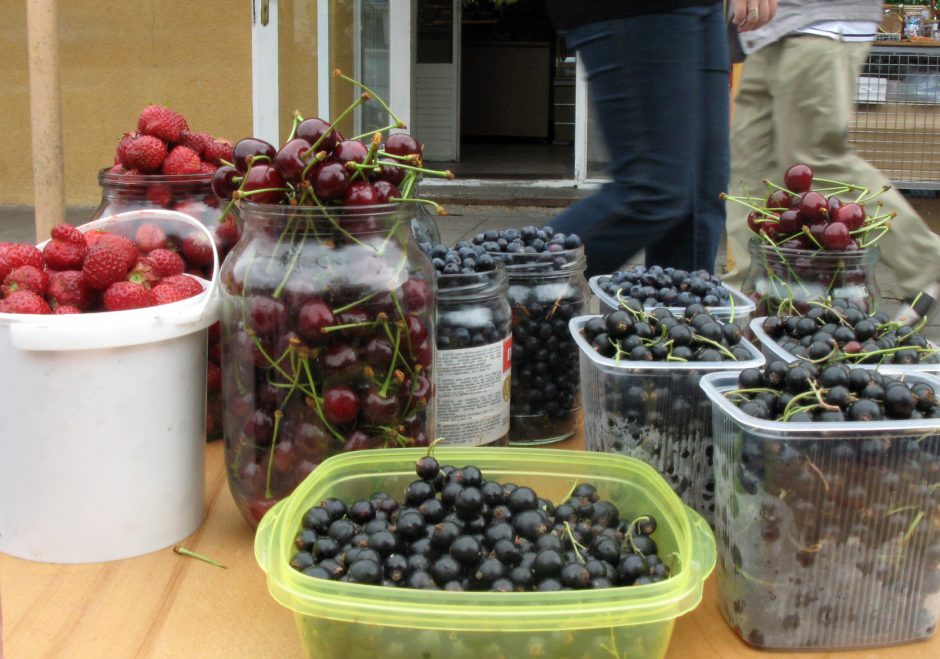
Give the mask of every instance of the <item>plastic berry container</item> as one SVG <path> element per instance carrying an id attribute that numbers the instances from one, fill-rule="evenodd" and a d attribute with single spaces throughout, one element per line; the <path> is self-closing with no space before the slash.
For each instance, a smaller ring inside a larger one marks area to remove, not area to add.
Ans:
<path id="1" fill-rule="evenodd" d="M 712 373 L 702 378 L 701 387 L 713 406 L 716 485 L 716 534 L 719 550 L 718 579 L 720 608 L 728 624 L 750 645 L 762 649 L 830 651 L 900 644 L 929 638 L 934 633 L 940 608 L 940 531 L 937 520 L 940 479 L 940 419 L 857 422 L 782 422 L 757 419 L 745 413 L 723 394 L 737 387 L 737 373 Z M 924 381 L 940 391 L 940 380 L 932 376 L 882 368 L 910 382 Z"/>
<path id="2" fill-rule="evenodd" d="M 437 297 L 436 319 L 437 369 L 435 388 L 437 425 L 436 434 L 449 446 L 508 445 L 510 421 L 511 354 L 512 344 L 511 325 L 512 315 L 508 298 L 508 277 L 505 269 L 498 260 L 494 270 L 463 274 L 438 274 L 436 281 Z"/>
<path id="3" fill-rule="evenodd" d="M 736 289 L 723 283 L 721 284 L 727 290 L 730 298 L 728 305 L 708 307 L 708 311 L 717 320 L 723 323 L 735 322 L 744 331 L 757 305 L 749 298 Z M 618 300 L 604 289 L 604 284 L 610 279 L 610 275 L 595 275 L 588 280 L 588 284 L 591 291 L 599 300 L 601 314 L 616 310 L 620 307 Z M 673 315 L 680 316 L 684 313 L 685 307 L 667 307 Z M 645 306 L 646 309 L 651 309 L 656 307 Z"/>
<path id="4" fill-rule="evenodd" d="M 579 349 L 585 444 L 588 450 L 630 456 L 653 466 L 687 505 L 699 512 L 711 524 L 715 507 L 714 475 L 712 467 L 712 438 L 711 405 L 701 391 L 698 383 L 703 374 L 762 366 L 766 362 L 760 352 L 743 338 L 741 342 L 753 356 L 747 361 L 670 362 L 617 360 L 600 355 L 583 336 L 581 329 L 593 316 L 580 316 L 569 321 L 570 332 Z"/>
<path id="5" fill-rule="evenodd" d="M 650 466 L 625 457 L 538 448 L 440 447 L 434 452 L 441 464 L 477 465 L 492 480 L 531 486 L 550 500 L 561 500 L 577 481 L 594 483 L 600 494 L 623 510 L 646 509 L 660 522 L 654 536 L 663 556 L 673 555 L 677 569 L 669 579 L 645 586 L 551 592 L 459 592 L 419 590 L 314 579 L 294 570 L 289 563 L 303 515 L 312 506 L 331 496 L 352 501 L 382 490 L 397 497 L 415 477 L 415 460 L 427 450 L 365 451 L 340 455 L 326 460 L 288 498 L 278 504 L 262 520 L 255 538 L 255 556 L 266 575 L 271 596 L 294 614 L 304 652 L 318 659 L 357 659 L 442 656 L 458 659 L 543 656 L 589 657 L 618 656 L 664 657 L 676 618 L 694 609 L 701 600 L 703 584 L 715 561 L 715 544 L 710 528 L 699 515 L 684 505 Z"/>
<path id="6" fill-rule="evenodd" d="M 797 361 L 798 357 L 788 350 L 764 331 L 763 324 L 766 317 L 761 317 L 750 320 L 749 327 L 752 335 L 767 360 L 780 359 L 789 362 Z M 846 363 L 865 368 L 882 368 L 887 366 L 893 369 L 899 369 L 907 372 L 940 373 L 940 363 L 897 364 L 859 363 L 846 359 Z M 940 346 L 928 341 L 928 347 L 940 353 Z"/>

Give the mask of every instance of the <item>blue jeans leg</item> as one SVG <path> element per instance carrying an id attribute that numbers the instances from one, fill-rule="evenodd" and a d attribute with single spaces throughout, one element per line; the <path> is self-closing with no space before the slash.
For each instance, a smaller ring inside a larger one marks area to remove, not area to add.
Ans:
<path id="1" fill-rule="evenodd" d="M 578 233 L 585 241 L 589 275 L 611 273 L 639 251 L 646 249 L 646 264 L 713 271 L 725 215 L 719 196 L 727 182 L 729 162 L 728 132 L 729 74 L 724 20 L 720 4 L 580 26 L 567 33 L 567 40 L 585 66 L 595 117 L 610 155 L 609 171 L 612 178 L 599 192 L 571 206 L 552 221 L 554 229 L 568 233 Z"/>

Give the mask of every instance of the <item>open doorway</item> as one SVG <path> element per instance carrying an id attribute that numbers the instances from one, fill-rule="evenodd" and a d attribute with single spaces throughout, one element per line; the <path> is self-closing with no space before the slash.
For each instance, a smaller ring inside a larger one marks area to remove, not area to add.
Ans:
<path id="1" fill-rule="evenodd" d="M 573 177 L 574 146 L 575 80 L 574 59 L 564 51 L 564 41 L 552 30 L 543 0 L 418 0 L 417 55 L 415 91 L 416 117 L 424 116 L 424 125 L 443 127 L 444 114 L 449 114 L 447 125 L 453 128 L 454 147 L 449 151 L 439 148 L 428 151 L 428 165 L 449 167 L 459 178 L 569 179 Z M 424 39 L 442 38 L 442 15 L 453 21 L 451 62 L 454 84 L 453 109 L 442 103 L 439 90 L 432 97 L 429 85 L 421 83 L 431 69 L 422 62 L 423 53 L 430 53 Z M 437 121 L 431 122 L 429 114 L 437 115 Z"/>

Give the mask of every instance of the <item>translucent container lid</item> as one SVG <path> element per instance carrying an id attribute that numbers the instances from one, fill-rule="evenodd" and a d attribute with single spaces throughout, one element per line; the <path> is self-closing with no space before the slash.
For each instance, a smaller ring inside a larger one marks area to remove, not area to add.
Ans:
<path id="1" fill-rule="evenodd" d="M 752 356 L 747 360 L 668 362 L 670 361 L 633 361 L 625 359 L 619 360 L 602 356 L 591 346 L 581 331 L 586 322 L 600 315 L 586 315 L 573 318 L 569 322 L 569 330 L 581 352 L 589 357 L 596 367 L 606 372 L 628 371 L 632 373 L 661 373 L 665 371 L 694 371 L 699 372 L 722 371 L 733 371 L 762 366 L 766 361 L 763 355 L 755 346 L 742 337 L 740 342 Z"/>
<path id="2" fill-rule="evenodd" d="M 708 311 L 724 322 L 733 322 L 740 317 L 749 316 L 756 310 L 755 302 L 736 289 L 722 282 L 723 287 L 728 291 L 730 298 L 729 304 L 725 306 L 708 307 Z M 594 295 L 598 297 L 601 302 L 611 309 L 619 309 L 619 302 L 616 297 L 606 292 L 601 286 L 610 278 L 610 275 L 596 275 L 588 279 L 589 286 Z M 673 315 L 678 316 L 683 314 L 685 307 L 666 307 Z M 646 307 L 650 309 L 655 307 Z"/>
<path id="3" fill-rule="evenodd" d="M 560 501 L 579 481 L 595 484 L 601 497 L 612 501 L 626 515 L 635 511 L 654 515 L 659 523 L 655 536 L 662 556 L 674 556 L 676 571 L 669 579 L 650 585 L 591 590 L 516 593 L 428 591 L 324 580 L 305 576 L 288 565 L 305 511 L 331 496 L 348 501 L 383 491 L 397 498 L 415 477 L 414 464 L 427 449 L 365 450 L 336 455 L 321 463 L 292 494 L 263 516 L 255 540 L 255 558 L 267 574 L 269 590 L 274 599 L 297 614 L 359 624 L 432 630 L 509 632 L 609 628 L 669 621 L 693 609 L 701 601 L 703 582 L 715 565 L 716 548 L 713 534 L 702 517 L 684 505 L 654 469 L 637 460 L 613 455 L 563 450 L 526 448 L 438 447 L 434 454 L 442 465 L 477 465 L 488 480 L 527 485 L 549 500 Z"/>
<path id="4" fill-rule="evenodd" d="M 777 358 L 789 363 L 798 360 L 797 356 L 787 350 L 779 343 L 765 332 L 762 326 L 767 317 L 760 317 L 750 320 L 749 327 L 755 339 L 760 346 L 767 359 Z M 899 369 L 908 372 L 940 372 L 940 364 L 912 364 L 908 365 L 900 364 L 873 364 L 857 363 L 850 360 L 844 360 L 847 364 L 857 367 L 882 370 L 887 367 Z M 928 347 L 940 351 L 940 347 L 928 340 Z"/>
<path id="5" fill-rule="evenodd" d="M 862 422 L 850 421 L 828 422 L 786 422 L 760 419 L 747 414 L 725 396 L 726 392 L 738 387 L 738 372 L 714 372 L 701 377 L 700 387 L 719 410 L 753 434 L 768 438 L 793 439 L 843 440 L 895 434 L 911 435 L 921 432 L 927 434 L 940 432 L 940 419 L 925 419 L 909 420 L 890 419 Z M 935 394 L 940 395 L 940 378 L 923 373 L 914 373 L 895 366 L 882 366 L 879 370 L 884 374 L 902 379 L 909 383 L 926 382 L 934 389 Z"/>

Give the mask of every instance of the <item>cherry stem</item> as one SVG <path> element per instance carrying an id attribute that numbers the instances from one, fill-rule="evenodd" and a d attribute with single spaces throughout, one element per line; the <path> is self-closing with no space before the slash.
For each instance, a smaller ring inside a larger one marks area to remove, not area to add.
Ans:
<path id="1" fill-rule="evenodd" d="M 315 381 L 309 363 L 309 359 L 302 359 L 303 367 L 313 394 L 314 395 L 308 398 L 308 403 L 312 401 L 314 409 L 327 430 L 337 439 L 341 442 L 345 442 L 345 438 L 326 418 L 320 403 L 320 398 L 317 391 Z"/>
<path id="2" fill-rule="evenodd" d="M 396 323 L 396 329 L 393 344 L 393 355 L 385 378 L 379 392 L 381 397 L 385 398 L 388 392 L 388 388 L 392 380 L 392 377 L 396 370 L 396 362 L 401 359 L 400 348 L 400 341 L 402 332 L 402 328 L 401 324 Z"/>
<path id="3" fill-rule="evenodd" d="M 437 445 L 445 441 L 445 437 L 438 437 L 429 443 L 428 449 L 425 456 L 432 457 L 433 451 Z"/>
<path id="4" fill-rule="evenodd" d="M 726 200 L 735 202 L 774 220 L 780 219 L 774 214 L 762 207 L 758 206 L 750 201 L 751 197 L 744 198 L 740 197 L 734 197 L 723 193 L 719 196 L 721 200 Z"/>
<path id="5" fill-rule="evenodd" d="M 312 153 L 316 153 L 317 149 L 323 142 L 334 130 L 337 125 L 349 114 L 369 99 L 369 94 L 361 94 L 334 119 L 320 137 L 312 144 L 310 148 L 301 154 L 301 158 L 306 158 Z M 306 174 L 306 168 L 303 173 Z"/>
<path id="6" fill-rule="evenodd" d="M 174 546 L 173 550 L 176 554 L 196 559 L 217 567 L 224 569 L 227 569 L 226 565 L 222 564 L 222 563 L 199 553 L 190 550 L 181 546 Z"/>
<path id="7" fill-rule="evenodd" d="M 808 226 L 803 225 L 801 229 L 801 233 L 808 237 L 819 249 L 824 249 L 823 245 L 819 241 L 811 232 Z"/>
<path id="8" fill-rule="evenodd" d="M 303 120 L 303 118 L 300 114 L 298 110 L 294 110 L 293 116 L 291 130 L 289 134 L 285 143 L 291 141 L 296 135 L 296 131 L 299 125 Z"/>
<path id="9" fill-rule="evenodd" d="M 375 99 L 383 108 L 387 112 L 395 127 L 403 129 L 407 127 L 392 110 L 382 97 L 377 94 L 371 89 L 360 82 L 344 75 L 340 69 L 334 69 L 333 75 L 351 84 L 364 91 L 368 95 Z"/>
<path id="10" fill-rule="evenodd" d="M 408 201 L 430 205 L 435 209 L 437 215 L 442 216 L 447 216 L 448 214 L 446 210 L 439 204 L 429 199 L 421 198 L 391 197 L 389 199 L 390 202 L 397 202 Z"/>
<path id="11" fill-rule="evenodd" d="M 368 136 L 377 134 L 381 135 L 392 129 L 401 127 L 397 123 L 392 123 L 382 128 L 370 130 L 350 138 L 348 139 L 355 140 L 360 140 Z M 379 100 L 378 96 L 373 95 L 373 98 L 378 101 Z"/>
<path id="12" fill-rule="evenodd" d="M 279 409 L 274 411 L 274 426 L 269 454 L 269 460 L 266 471 L 265 494 L 266 499 L 272 499 L 271 484 L 274 462 L 274 456 L 277 445 L 277 439 L 283 414 L 282 410 Z"/>

